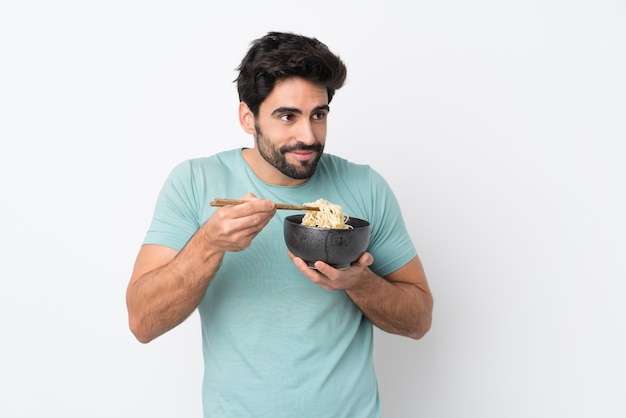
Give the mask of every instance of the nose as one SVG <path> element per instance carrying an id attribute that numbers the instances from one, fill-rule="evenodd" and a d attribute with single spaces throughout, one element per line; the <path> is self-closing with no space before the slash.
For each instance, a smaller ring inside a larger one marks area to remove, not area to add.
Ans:
<path id="1" fill-rule="evenodd" d="M 311 145 L 315 143 L 316 139 L 314 127 L 311 121 L 303 119 L 299 125 L 298 129 L 296 133 L 296 140 L 307 145 Z"/>

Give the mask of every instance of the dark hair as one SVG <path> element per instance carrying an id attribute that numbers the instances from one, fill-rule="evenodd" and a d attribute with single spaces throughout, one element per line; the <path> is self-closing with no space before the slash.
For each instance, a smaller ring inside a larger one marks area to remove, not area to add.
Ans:
<path id="1" fill-rule="evenodd" d="M 347 71 L 346 66 L 339 57 L 330 51 L 326 45 L 316 39 L 291 33 L 270 32 L 266 35 L 252 42 L 250 48 L 237 69 L 239 74 L 236 80 L 239 100 L 246 103 L 256 117 L 261 104 L 272 91 L 277 81 L 292 77 L 300 77 L 327 89 L 329 104 L 334 95 L 335 91 L 341 87 L 346 79 Z"/>

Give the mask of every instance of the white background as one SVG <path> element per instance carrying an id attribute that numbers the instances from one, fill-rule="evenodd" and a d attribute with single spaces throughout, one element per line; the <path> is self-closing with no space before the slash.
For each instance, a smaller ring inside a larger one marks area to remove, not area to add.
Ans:
<path id="1" fill-rule="evenodd" d="M 127 328 L 124 294 L 134 259 L 148 225 L 156 196 L 169 170 L 181 160 L 253 143 L 237 124 L 236 67 L 251 41 L 271 30 L 294 31 L 319 38 L 342 56 L 349 68 L 349 80 L 333 101 L 327 151 L 370 164 L 385 176 L 396 192 L 430 280 L 436 303 L 433 330 L 418 342 L 377 332 L 375 347 L 385 418 L 626 417 L 626 285 L 626 3 L 616 0 L 479 1 L 289 2 L 236 1 L 216 6 L 207 1 L 86 1 L 0 0 L 0 257 L 0 417 L 199 417 L 202 359 L 197 315 L 147 346 L 136 342 Z"/>

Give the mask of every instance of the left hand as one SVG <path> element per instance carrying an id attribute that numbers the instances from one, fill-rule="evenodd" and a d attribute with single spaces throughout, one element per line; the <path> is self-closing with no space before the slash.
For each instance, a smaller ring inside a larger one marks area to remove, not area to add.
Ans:
<path id="1" fill-rule="evenodd" d="M 368 267 L 373 263 L 374 259 L 370 253 L 364 252 L 349 268 L 340 270 L 334 268 L 328 264 L 322 261 L 315 261 L 315 269 L 309 267 L 305 261 L 288 251 L 288 255 L 296 267 L 312 282 L 328 290 L 347 290 L 353 288 L 362 282 L 362 277 L 364 272 L 371 272 Z"/>

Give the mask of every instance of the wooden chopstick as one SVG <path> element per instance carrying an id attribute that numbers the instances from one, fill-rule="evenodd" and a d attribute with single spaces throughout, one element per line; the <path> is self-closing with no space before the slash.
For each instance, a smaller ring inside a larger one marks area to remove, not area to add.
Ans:
<path id="1" fill-rule="evenodd" d="M 275 203 L 276 209 L 291 210 L 319 211 L 318 207 L 305 206 L 299 205 L 294 205 L 279 203 Z M 236 205 L 244 203 L 249 201 L 244 200 L 232 199 L 219 198 L 215 198 L 210 204 L 212 206 L 219 206 Z"/>

